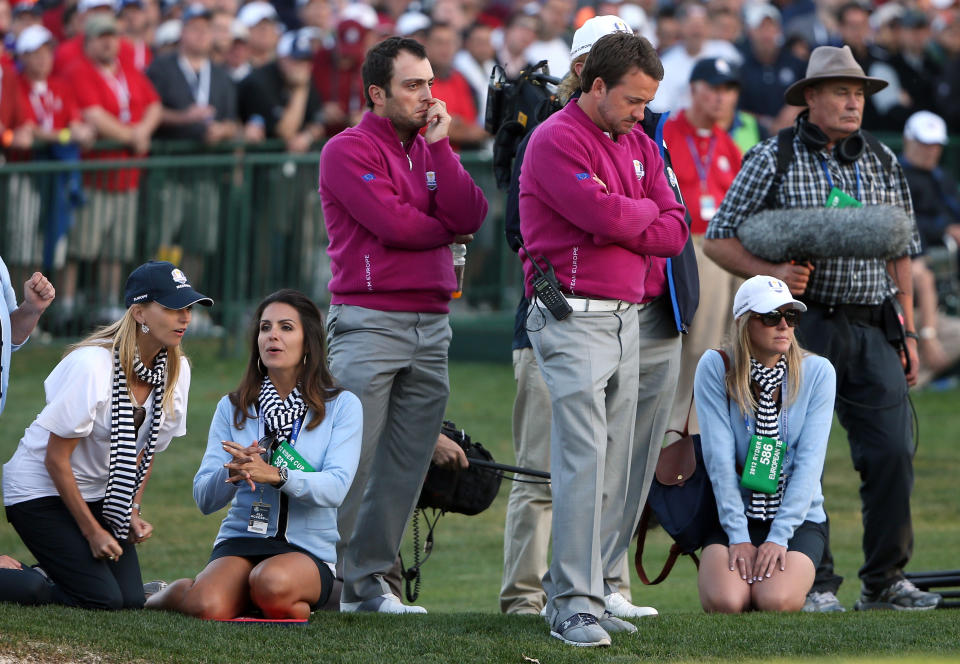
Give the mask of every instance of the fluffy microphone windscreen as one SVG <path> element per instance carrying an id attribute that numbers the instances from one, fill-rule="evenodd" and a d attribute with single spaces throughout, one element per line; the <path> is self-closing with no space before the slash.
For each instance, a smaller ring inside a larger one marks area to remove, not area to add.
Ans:
<path id="1" fill-rule="evenodd" d="M 743 221 L 736 232 L 745 249 L 756 256 L 775 263 L 797 260 L 801 261 L 837 257 L 890 259 L 904 254 L 912 237 L 914 225 L 911 218 L 902 207 L 887 205 L 874 205 L 860 208 L 803 208 L 768 210 L 752 215 Z"/>

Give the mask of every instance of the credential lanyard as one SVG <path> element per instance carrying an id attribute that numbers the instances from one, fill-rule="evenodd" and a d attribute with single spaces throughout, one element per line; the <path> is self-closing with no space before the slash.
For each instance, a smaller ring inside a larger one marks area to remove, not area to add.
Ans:
<path id="1" fill-rule="evenodd" d="M 290 436 L 286 442 L 292 447 L 294 447 L 302 427 L 303 417 L 301 417 L 294 420 Z M 266 432 L 263 416 L 262 415 L 258 418 L 259 432 L 259 438 L 263 438 Z"/>
<path id="2" fill-rule="evenodd" d="M 205 60 L 198 73 L 192 68 L 185 58 L 181 57 L 178 60 L 179 65 L 193 95 L 196 105 L 201 106 L 205 106 L 209 105 L 211 81 L 211 66 L 209 60 Z"/>
<path id="3" fill-rule="evenodd" d="M 862 203 L 862 189 L 861 172 L 858 163 L 854 162 L 857 188 L 857 200 Z M 832 190 L 834 186 L 832 178 L 825 160 L 823 156 L 818 154 L 820 164 L 828 183 L 829 188 Z"/>
<path id="4" fill-rule="evenodd" d="M 695 142 L 690 135 L 685 136 L 702 189 L 706 192 L 709 169 L 712 163 L 717 140 L 715 135 L 711 136 L 710 141 L 705 159 L 702 161 L 696 146 Z"/>
<path id="5" fill-rule="evenodd" d="M 124 123 L 128 123 L 132 120 L 130 108 L 131 95 L 127 81 L 120 64 L 118 62 L 117 67 L 117 75 L 105 69 L 99 70 L 102 76 L 108 84 L 114 93 L 118 103 L 120 121 Z"/>
<path id="6" fill-rule="evenodd" d="M 52 94 L 48 86 L 41 90 L 35 85 L 31 88 L 29 99 L 38 123 L 47 131 L 53 131 L 54 110 L 51 107 L 55 104 L 52 100 Z"/>

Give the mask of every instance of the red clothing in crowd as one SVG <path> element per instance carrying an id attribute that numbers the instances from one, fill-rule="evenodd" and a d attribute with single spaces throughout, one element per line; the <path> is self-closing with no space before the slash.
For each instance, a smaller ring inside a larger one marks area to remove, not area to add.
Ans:
<path id="1" fill-rule="evenodd" d="M 718 207 L 741 167 L 741 153 L 730 136 L 717 125 L 711 130 L 699 130 L 690 123 L 685 111 L 680 111 L 664 124 L 664 140 L 669 149 L 678 184 L 691 217 L 691 233 L 702 236 L 706 231 L 709 219 Z M 698 159 L 691 153 L 691 142 L 696 150 Z M 706 182 L 702 181 L 700 171 L 706 173 Z"/>
<path id="2" fill-rule="evenodd" d="M 119 66 L 114 74 L 103 71 L 85 56 L 77 59 L 67 71 L 65 78 L 71 82 L 81 111 L 99 106 L 125 124 L 132 125 L 140 122 L 147 108 L 160 99 L 149 79 L 132 64 L 118 59 Z M 92 186 L 113 191 L 123 191 L 137 189 L 139 182 L 139 169 L 125 169 L 108 173 L 104 187 L 102 173 Z M 124 150 L 107 150 L 91 152 L 90 157 L 101 159 L 121 159 L 130 154 Z"/>
<path id="3" fill-rule="evenodd" d="M 362 75 L 362 60 L 340 59 L 335 49 L 321 49 L 314 57 L 312 74 L 315 87 L 323 103 L 336 102 L 344 114 L 349 118 L 351 114 L 364 111 L 366 104 Z M 326 136 L 333 136 L 349 126 L 349 122 L 337 123 L 325 121 Z"/>
<path id="4" fill-rule="evenodd" d="M 0 131 L 16 129 L 30 121 L 30 116 L 27 102 L 19 85 L 17 72 L 13 68 L 0 64 Z"/>
<path id="5" fill-rule="evenodd" d="M 477 117 L 476 103 L 470 86 L 462 74 L 455 70 L 451 70 L 451 75 L 443 80 L 437 75 L 431 88 L 434 97 L 446 102 L 447 111 L 451 116 L 461 118 L 466 124 L 475 124 Z"/>
<path id="6" fill-rule="evenodd" d="M 72 122 L 80 120 L 81 115 L 72 86 L 61 78 L 51 76 L 45 83 L 35 83 L 22 74 L 19 77 L 20 86 L 26 100 L 31 119 L 40 127 L 48 131 L 52 131 L 68 128 Z"/>
<path id="7" fill-rule="evenodd" d="M 56 47 L 53 71 L 57 74 L 62 75 L 71 68 L 74 62 L 85 57 L 84 48 L 84 37 L 81 33 L 61 43 Z M 122 37 L 119 41 L 118 60 L 135 67 L 138 59 L 133 43 Z M 150 61 L 149 57 L 146 61 L 148 66 Z"/>

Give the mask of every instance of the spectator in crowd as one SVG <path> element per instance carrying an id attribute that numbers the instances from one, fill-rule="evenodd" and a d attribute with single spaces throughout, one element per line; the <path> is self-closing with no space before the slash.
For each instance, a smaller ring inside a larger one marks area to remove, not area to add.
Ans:
<path id="1" fill-rule="evenodd" d="M 852 0 L 840 6 L 837 11 L 837 19 L 838 29 L 844 44 L 849 46 L 860 66 L 868 76 L 882 79 L 888 82 L 887 88 L 870 97 L 865 106 L 862 125 L 865 129 L 873 131 L 898 131 L 903 127 L 913 103 L 903 86 L 897 72 L 891 64 L 888 54 L 872 43 L 872 35 L 869 22 L 870 8 L 857 0 Z"/>
<path id="2" fill-rule="evenodd" d="M 329 137 L 350 126 L 354 126 L 360 121 L 365 104 L 365 97 L 363 89 L 362 66 L 365 54 L 377 35 L 357 20 L 346 19 L 340 21 L 336 29 L 336 38 L 332 46 L 319 49 L 314 56 L 312 75 L 313 84 L 323 102 L 323 119 Z"/>
<path id="3" fill-rule="evenodd" d="M 644 132 L 635 130 L 664 73 L 654 48 L 643 37 L 617 32 L 596 40 L 581 72 L 581 97 L 540 124 L 529 139 L 520 177 L 520 227 L 528 250 L 522 253 L 527 296 L 533 299 L 534 261 L 539 255 L 553 265 L 563 298 L 574 312 L 560 321 L 537 300 L 532 306 L 526 328 L 552 401 L 550 462 L 553 500 L 552 563 L 542 582 L 548 598 L 545 613 L 553 637 L 575 646 L 610 646 L 610 632 L 635 633 L 636 627 L 614 616 L 606 607 L 605 596 L 619 590 L 606 586 L 605 571 L 618 569 L 635 529 L 659 450 L 677 377 L 681 344 L 666 298 L 665 257 L 679 255 L 689 235 L 683 211 L 666 177 L 658 147 Z M 587 243 L 595 249 L 580 254 L 577 248 Z M 559 187 L 558 177 L 570 179 Z"/>
<path id="4" fill-rule="evenodd" d="M 689 78 L 695 62 L 699 59 L 709 57 L 722 57 L 730 64 L 740 64 L 742 57 L 730 42 L 708 39 L 708 29 L 707 12 L 704 6 L 690 2 L 681 6 L 679 10 L 681 42 L 663 54 L 664 77 L 656 99 L 649 105 L 654 112 L 675 111 L 690 105 Z"/>
<path id="5" fill-rule="evenodd" d="M 431 23 L 436 22 L 443 23 L 451 26 L 457 34 L 462 34 L 463 30 L 471 23 L 464 11 L 460 0 L 434 0 L 430 13 Z"/>
<path id="6" fill-rule="evenodd" d="M 708 227 L 705 254 L 737 276 L 774 275 L 787 283 L 793 295 L 801 297 L 808 309 L 800 324 L 798 337 L 805 347 L 828 358 L 837 370 L 838 397 L 835 408 L 846 431 L 861 482 L 865 564 L 860 569 L 862 588 L 855 609 L 932 609 L 939 603 L 939 595 L 918 590 L 902 574 L 911 553 L 912 424 L 907 387 L 916 381 L 917 351 L 909 257 L 921 250 L 917 231 L 901 255 L 893 259 L 832 257 L 810 262 L 771 263 L 748 251 L 736 235 L 741 222 L 764 209 L 783 209 L 791 219 L 800 219 L 804 208 L 824 206 L 834 186 L 863 206 L 890 205 L 901 207 L 913 221 L 913 211 L 906 181 L 889 148 L 863 138 L 858 129 L 867 98 L 887 85 L 886 81 L 864 75 L 850 49 L 825 46 L 814 50 L 805 77 L 786 90 L 785 102 L 807 108 L 799 117 L 792 145 L 792 164 L 778 185 L 774 185 L 779 140 L 772 137 L 747 154 L 741 170 Z M 834 575 L 829 540 L 808 600 L 809 610 L 830 611 L 843 610 L 834 594 L 841 580 Z M 882 325 L 885 302 L 893 296 L 903 311 L 902 319 L 907 335 L 905 354 L 893 348 Z M 863 225 L 870 223 L 868 208 L 863 217 L 852 215 Z M 843 217 L 843 224 L 854 224 L 850 217 Z"/>
<path id="7" fill-rule="evenodd" d="M 235 17 L 222 9 L 212 10 L 210 19 L 211 33 L 211 44 L 210 59 L 215 64 L 226 67 L 226 60 L 234 39 L 233 28 Z"/>
<path id="8" fill-rule="evenodd" d="M 230 73 L 232 80 L 238 84 L 244 80 L 252 70 L 249 58 L 249 29 L 238 19 L 234 19 L 231 27 L 232 39 L 231 45 L 226 55 L 224 63 Z"/>
<path id="9" fill-rule="evenodd" d="M 160 97 L 163 110 L 161 123 L 156 133 L 157 138 L 189 140 L 213 144 L 234 138 L 238 130 L 236 89 L 226 70 L 211 61 L 212 45 L 211 13 L 201 4 L 193 4 L 184 9 L 181 17 L 182 29 L 178 53 L 165 55 L 154 61 L 146 72 Z"/>
<path id="10" fill-rule="evenodd" d="M 333 3 L 329 0 L 297 0 L 298 16 L 304 27 L 311 27 L 319 30 L 320 38 L 328 48 L 335 39 L 335 31 L 337 23 Z"/>
<path id="11" fill-rule="evenodd" d="M 790 11 L 785 19 L 784 33 L 790 38 L 799 37 L 811 48 L 823 45 L 839 46 L 843 44 L 843 37 L 839 34 L 837 24 L 837 6 L 845 0 L 814 0 L 812 6 L 807 4 L 805 10 L 796 12 L 792 11 L 794 5 L 789 5 L 783 9 Z"/>
<path id="12" fill-rule="evenodd" d="M 444 100 L 451 119 L 448 135 L 453 148 L 468 147 L 476 147 L 482 144 L 489 136 L 477 122 L 478 111 L 474 97 L 467 81 L 453 66 L 454 58 L 460 47 L 460 38 L 449 24 L 435 23 L 430 26 L 424 46 L 435 76 L 432 86 L 433 95 Z"/>
<path id="13" fill-rule="evenodd" d="M 238 95 L 240 116 L 245 125 L 244 133 L 247 140 L 260 141 L 266 138 L 279 138 L 285 141 L 287 149 L 292 152 L 305 152 L 324 135 L 322 108 L 319 96 L 311 80 L 311 62 L 314 56 L 309 28 L 284 34 L 278 46 L 278 59 L 256 69 L 240 83 Z"/>
<path id="14" fill-rule="evenodd" d="M 142 0 L 118 0 L 116 5 L 117 11 L 117 21 L 121 36 L 127 40 L 132 47 L 134 64 L 138 70 L 145 71 L 152 61 L 153 55 L 150 42 L 152 37 L 149 16 Z"/>
<path id="15" fill-rule="evenodd" d="M 731 137 L 719 124 L 726 109 L 734 105 L 739 89 L 740 72 L 723 58 L 706 58 L 696 62 L 690 76 L 690 107 L 671 115 L 664 126 L 664 141 L 670 146 L 674 171 L 691 219 L 690 232 L 693 238 L 700 278 L 700 302 L 696 318 L 687 335 L 683 338 L 677 389 L 667 429 L 682 433 L 689 416 L 690 432 L 698 431 L 696 413 L 690 411 L 690 401 L 697 364 L 704 352 L 717 346 L 722 340 L 723 330 L 729 328 L 731 303 L 735 287 L 735 278 L 703 255 L 703 245 L 707 224 L 712 218 L 740 168 L 741 154 Z"/>
<path id="16" fill-rule="evenodd" d="M 110 12 L 98 12 L 86 19 L 84 26 L 84 52 L 63 75 L 72 82 L 84 120 L 94 127 L 99 138 L 123 143 L 128 149 L 95 151 L 89 157 L 103 159 L 121 159 L 130 154 L 144 155 L 149 151 L 151 138 L 162 117 L 162 108 L 155 90 L 147 77 L 137 69 L 131 60 L 123 60 L 118 56 L 120 41 L 116 20 Z M 122 264 L 131 261 L 134 255 L 137 201 L 140 173 L 138 169 L 120 169 L 106 172 L 90 172 L 86 180 L 88 199 L 69 235 L 68 262 L 64 280 L 64 310 L 71 311 L 75 304 L 78 261 L 96 261 L 100 294 L 113 308 L 120 303 Z"/>
<path id="17" fill-rule="evenodd" d="M 807 306 L 792 297 L 786 283 L 773 277 L 759 275 L 746 280 L 735 295 L 732 309 L 735 319 L 724 355 L 707 349 L 697 367 L 695 389 L 698 416 L 704 425 L 701 436 L 704 462 L 716 500 L 719 522 L 705 539 L 698 575 L 699 596 L 705 612 L 740 613 L 753 609 L 764 611 L 801 611 L 824 549 L 826 520 L 820 483 L 828 443 L 836 385 L 836 374 L 828 359 L 803 351 L 794 336 L 794 327 Z M 775 450 L 765 465 L 759 453 L 759 473 L 768 485 L 745 488 L 737 473 L 741 459 L 751 460 L 751 445 L 757 445 L 759 437 L 783 448 L 782 456 Z"/>
<path id="18" fill-rule="evenodd" d="M 483 125 L 486 108 L 486 104 L 490 75 L 495 64 L 495 50 L 491 41 L 492 29 L 489 25 L 477 21 L 467 28 L 464 36 L 463 47 L 454 57 L 453 64 L 456 70 L 460 72 L 470 85 L 478 110 L 478 124 Z"/>
<path id="19" fill-rule="evenodd" d="M 754 4 L 747 7 L 745 11 L 748 38 L 744 51 L 744 61 L 741 71 L 740 109 L 753 114 L 766 131 L 772 134 L 793 123 L 797 113 L 796 108 L 783 103 L 783 94 L 787 88 L 803 76 L 805 64 L 782 46 L 783 38 L 780 21 L 780 12 L 771 4 Z"/>
<path id="20" fill-rule="evenodd" d="M 932 33 L 928 16 L 919 10 L 911 10 L 904 15 L 901 21 L 900 39 L 897 51 L 890 61 L 907 96 L 911 100 L 910 109 L 914 111 L 925 110 L 932 111 L 935 106 L 935 96 L 936 82 L 941 73 L 941 64 L 934 59 L 931 47 Z"/>
<path id="21" fill-rule="evenodd" d="M 569 54 L 570 48 L 567 35 L 576 3 L 572 0 L 542 0 L 539 13 L 540 19 L 540 30 L 536 40 L 527 49 L 526 58 L 532 63 L 537 63 L 543 60 L 547 60 L 549 69 L 552 75 L 559 78 L 570 69 L 570 59 Z"/>
<path id="22" fill-rule="evenodd" d="M 254 69 L 268 64 L 274 61 L 277 55 L 277 47 L 281 32 L 278 14 L 271 4 L 263 0 L 255 0 L 244 5 L 237 15 L 239 20 L 247 29 L 249 33 L 248 42 L 249 54 L 248 58 L 250 65 Z"/>
<path id="23" fill-rule="evenodd" d="M 438 437 L 448 395 L 447 357 L 450 338 L 448 304 L 457 285 L 448 244 L 470 240 L 487 214 L 487 201 L 450 148 L 447 134 L 451 120 L 443 101 L 433 96 L 429 87 L 434 75 L 421 43 L 393 36 L 368 52 L 363 71 L 369 111 L 359 124 L 328 140 L 321 153 L 320 190 L 332 264 L 331 303 L 327 326 L 331 371 L 340 384 L 362 398 L 364 418 L 362 451 L 356 478 L 338 516 L 343 585 L 340 606 L 342 612 L 426 613 L 422 607 L 404 605 L 383 578 L 396 561 L 405 527 L 413 510 Z"/>
<path id="24" fill-rule="evenodd" d="M 41 25 L 43 10 L 39 2 L 32 0 L 22 0 L 13 6 L 9 30 L 6 35 L 6 39 L 12 45 L 22 32 L 26 28 L 33 25 Z"/>
<path id="25" fill-rule="evenodd" d="M 407 37 L 413 39 L 422 43 L 425 40 L 426 32 L 432 22 L 429 16 L 418 11 L 406 11 L 398 19 L 395 26 L 395 32 L 397 36 Z"/>
<path id="26" fill-rule="evenodd" d="M 906 12 L 903 6 L 894 2 L 887 2 L 872 11 L 869 22 L 873 35 L 874 43 L 891 56 L 897 54 L 901 47 L 903 30 L 902 25 L 902 20 Z"/>
<path id="27" fill-rule="evenodd" d="M 708 7 L 708 21 L 710 26 L 709 39 L 727 42 L 736 46 L 744 40 L 744 24 L 739 13 L 731 7 L 722 4 Z"/>
<path id="28" fill-rule="evenodd" d="M 59 75 L 66 73 L 84 54 L 86 44 L 85 27 L 87 21 L 94 16 L 105 16 L 114 17 L 114 0 L 79 0 L 77 4 L 76 31 L 71 37 L 64 41 L 60 42 L 55 52 L 54 72 Z M 117 58 L 126 65 L 136 66 L 136 56 L 134 46 L 125 38 L 119 38 Z"/>
<path id="29" fill-rule="evenodd" d="M 503 29 L 502 46 L 497 50 L 496 55 L 497 62 L 504 68 L 508 79 L 516 79 L 522 70 L 526 69 L 532 64 L 527 57 L 527 50 L 536 39 L 540 26 L 540 17 L 520 12 L 515 12 L 508 19 Z"/>
<path id="30" fill-rule="evenodd" d="M 33 123 L 30 115 L 28 102 L 19 86 L 16 69 L 12 66 L 0 61 L 0 147 L 3 151 L 29 149 L 33 141 Z M 4 54 L 5 50 L 0 39 L 0 55 Z"/>
<path id="31" fill-rule="evenodd" d="M 190 365 L 179 344 L 191 321 L 191 309 L 194 304 L 212 305 L 212 301 L 193 289 L 182 272 L 169 263 L 153 262 L 138 267 L 126 281 L 123 317 L 76 344 L 44 380 L 46 404 L 26 430 L 12 458 L 3 466 L 3 494 L 7 517 L 50 580 L 38 585 L 47 595 L 38 599 L 76 607 L 112 610 L 143 607 L 144 594 L 136 545 L 150 539 L 154 527 L 142 517 L 141 504 L 155 453 L 164 451 L 173 438 L 185 435 L 187 400 L 191 378 Z M 15 601 L 9 584 L 0 588 L 1 599 Z M 35 578 L 40 572 L 23 569 L 21 575 Z"/>
<path id="32" fill-rule="evenodd" d="M 34 136 L 41 144 L 32 156 L 67 160 L 76 159 L 78 155 L 77 144 L 86 148 L 91 146 L 95 137 L 94 128 L 83 120 L 72 85 L 60 77 L 52 76 L 54 40 L 52 34 L 41 25 L 33 25 L 21 32 L 17 42 L 17 55 L 20 67 L 20 86 L 28 105 Z M 45 182 L 26 176 L 10 175 L 11 184 L 19 180 L 20 191 L 10 191 L 11 199 L 18 198 L 17 214 L 8 216 L 8 230 L 11 234 L 7 251 L 8 259 L 18 265 L 25 265 L 32 273 L 42 262 L 46 269 L 60 269 L 65 259 L 66 235 L 72 216 L 66 198 L 79 183 L 79 175 L 53 174 Z M 43 212 L 49 221 L 44 232 L 40 224 Z M 42 194 L 46 197 L 45 205 L 40 204 Z"/>
<path id="33" fill-rule="evenodd" d="M 210 428 L 206 452 L 194 480 L 194 499 L 206 515 L 230 505 L 226 518 L 222 521 L 209 562 L 195 579 L 181 579 L 161 588 L 147 599 L 147 608 L 177 611 L 205 619 L 230 619 L 246 613 L 251 604 L 271 619 L 308 619 L 312 610 L 324 605 L 333 588 L 333 567 L 336 560 L 337 512 L 352 482 L 360 454 L 362 418 L 360 399 L 339 387 L 327 368 L 322 317 L 316 305 L 299 291 L 281 290 L 267 297 L 255 310 L 247 368 L 237 389 L 220 400 Z"/>
<path id="34" fill-rule="evenodd" d="M 178 18 L 172 18 L 165 21 L 158 26 L 154 34 L 153 44 L 155 57 L 159 57 L 171 54 L 176 53 L 182 32 L 182 21 Z"/>
<path id="35" fill-rule="evenodd" d="M 547 570 L 552 510 L 551 488 L 547 485 L 516 481 L 511 487 L 504 529 L 504 568 L 500 596 L 500 610 L 508 614 L 539 614 L 546 602 L 542 579 Z M 516 311 L 512 352 L 517 390 L 513 410 L 512 430 L 517 464 L 523 467 L 545 469 L 550 467 L 550 394 L 541 374 L 526 328 L 526 321 L 531 302 L 522 294 Z M 572 60 L 570 70 L 558 86 L 559 101 L 564 105 L 580 93 L 580 74 L 590 49 L 598 38 L 614 32 L 630 32 L 629 26 L 618 16 L 605 15 L 588 19 L 574 34 L 570 56 Z M 604 596 L 605 606 L 617 617 L 638 617 L 658 614 L 652 607 L 637 607 L 630 603 L 630 577 L 627 559 L 617 570 L 604 569 L 604 577 L 618 591 Z M 519 177 L 529 136 L 529 132 L 518 147 L 512 171 L 505 212 L 505 231 L 508 245 L 522 257 L 519 212 Z M 645 111 L 644 126 L 651 119 Z"/>
<path id="36" fill-rule="evenodd" d="M 670 5 L 665 5 L 658 10 L 656 17 L 656 40 L 657 50 L 661 57 L 672 48 L 680 43 L 681 39 L 681 26 L 677 8 Z"/>
<path id="37" fill-rule="evenodd" d="M 903 152 L 900 158 L 911 194 L 924 255 L 914 257 L 913 264 L 921 369 L 921 381 L 925 382 L 952 365 L 960 354 L 956 334 L 959 321 L 955 318 L 941 315 L 938 309 L 938 298 L 935 277 L 929 266 L 927 254 L 932 247 L 942 250 L 946 242 L 954 246 L 960 244 L 960 199 L 956 182 L 948 171 L 939 166 L 944 146 L 948 143 L 947 127 L 943 119 L 929 111 L 918 111 L 909 118 L 904 130 Z"/>

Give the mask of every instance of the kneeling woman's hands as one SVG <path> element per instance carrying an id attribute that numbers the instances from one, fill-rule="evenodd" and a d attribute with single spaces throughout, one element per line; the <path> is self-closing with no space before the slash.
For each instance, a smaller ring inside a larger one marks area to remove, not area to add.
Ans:
<path id="1" fill-rule="evenodd" d="M 233 460 L 223 465 L 230 471 L 226 482 L 235 483 L 241 481 L 246 481 L 250 487 L 251 491 L 255 490 L 255 483 L 276 483 L 280 481 L 280 476 L 277 468 L 265 462 L 261 455 L 266 451 L 255 442 L 248 447 L 244 447 L 232 441 L 223 441 L 222 445 L 224 450 L 233 456 Z"/>
<path id="2" fill-rule="evenodd" d="M 765 578 L 769 578 L 777 567 L 783 572 L 785 569 L 785 563 L 787 550 L 786 547 L 767 541 L 762 544 L 758 547 L 756 561 L 754 567 L 754 580 L 759 582 Z"/>
<path id="3" fill-rule="evenodd" d="M 750 542 L 738 543 L 729 545 L 728 550 L 730 571 L 737 571 L 743 580 L 752 583 L 754 576 L 754 567 L 757 554 L 757 548 Z"/>

